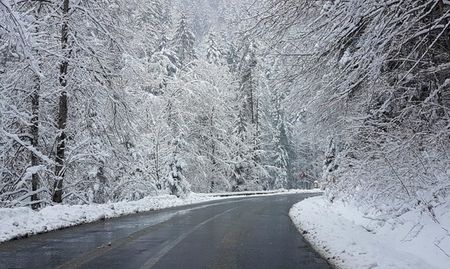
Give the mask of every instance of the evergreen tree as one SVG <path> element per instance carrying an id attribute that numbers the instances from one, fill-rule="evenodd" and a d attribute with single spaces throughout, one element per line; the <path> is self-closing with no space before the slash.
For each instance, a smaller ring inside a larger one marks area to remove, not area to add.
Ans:
<path id="1" fill-rule="evenodd" d="M 232 73 L 236 73 L 238 70 L 239 57 L 238 54 L 235 44 L 232 43 L 232 42 L 227 44 L 227 48 L 225 58 L 226 58 L 226 62 L 229 68 Z"/>
<path id="2" fill-rule="evenodd" d="M 176 29 L 175 35 L 172 41 L 174 49 L 176 53 L 181 66 L 183 67 L 191 62 L 196 59 L 196 53 L 194 48 L 195 42 L 195 37 L 190 28 L 188 24 L 186 16 L 183 14 L 180 19 L 180 20 Z"/>
<path id="3" fill-rule="evenodd" d="M 260 71 L 257 56 L 257 46 L 252 42 L 245 42 L 241 60 L 239 64 L 238 74 L 240 83 L 236 97 L 237 104 L 236 105 L 237 115 L 235 129 L 235 133 L 241 140 L 237 142 L 236 149 L 237 149 L 235 162 L 236 164 L 234 176 L 234 190 L 239 190 L 241 185 L 259 185 L 261 175 L 265 172 L 261 164 L 261 157 L 262 153 L 261 142 L 261 137 L 262 133 L 261 122 L 262 110 L 260 96 Z"/>
<path id="4" fill-rule="evenodd" d="M 181 197 L 189 193 L 190 189 L 190 185 L 187 181 L 184 175 L 184 171 L 183 170 L 185 165 L 184 161 L 181 157 L 181 153 L 186 142 L 184 140 L 184 136 L 181 132 L 180 135 L 174 139 L 173 138 L 172 144 L 173 150 L 171 159 L 169 163 L 168 177 L 167 181 L 172 195 L 176 195 L 177 197 Z"/>
<path id="5" fill-rule="evenodd" d="M 277 168 L 274 177 L 273 186 L 274 188 L 289 187 L 288 182 L 292 180 L 291 163 L 291 159 L 290 142 L 288 137 L 287 130 L 285 114 L 282 107 L 283 98 L 283 94 L 279 92 L 275 92 L 272 100 L 273 108 L 272 115 L 272 119 L 274 131 L 274 139 L 271 144 L 272 151 L 271 151 L 273 155 L 272 159 L 273 165 Z"/>
<path id="6" fill-rule="evenodd" d="M 167 10 L 168 3 L 164 0 L 134 0 L 135 5 L 131 13 L 133 15 L 134 19 L 129 22 L 132 26 L 134 31 L 140 34 L 133 34 L 132 36 L 134 44 L 133 45 L 135 51 L 140 49 L 143 51 L 137 51 L 140 53 L 139 57 L 150 57 L 155 52 L 155 48 L 157 48 L 162 38 L 167 32 L 170 29 L 171 25 L 170 17 Z"/>
<path id="7" fill-rule="evenodd" d="M 221 64 L 222 64 L 223 60 L 223 55 L 222 51 L 216 41 L 216 36 L 212 33 L 210 33 L 208 37 L 207 44 L 207 52 L 206 57 L 209 63 L 216 64 L 216 65 Z"/>

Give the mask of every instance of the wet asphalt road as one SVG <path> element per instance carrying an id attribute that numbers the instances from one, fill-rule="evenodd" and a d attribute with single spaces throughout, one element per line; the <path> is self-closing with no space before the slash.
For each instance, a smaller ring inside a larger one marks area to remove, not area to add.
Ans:
<path id="1" fill-rule="evenodd" d="M 287 269 L 292 268 L 330 268 L 327 264 L 304 240 L 290 220 L 288 212 L 293 204 L 307 197 L 308 193 L 244 198 L 218 201 L 139 214 L 79 226 L 0 244 L 0 268 L 155 268 L 180 268 L 184 269 L 223 268 Z"/>

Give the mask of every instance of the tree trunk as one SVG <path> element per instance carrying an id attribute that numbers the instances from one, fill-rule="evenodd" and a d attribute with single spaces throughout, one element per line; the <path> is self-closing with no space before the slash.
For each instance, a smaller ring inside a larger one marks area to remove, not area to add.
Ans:
<path id="1" fill-rule="evenodd" d="M 210 157 L 212 165 L 212 169 L 211 174 L 213 177 L 210 182 L 210 193 L 213 193 L 215 188 L 215 180 L 214 176 L 216 172 L 216 164 L 217 166 L 216 157 L 216 146 L 214 132 L 214 114 L 215 110 L 213 106 L 212 111 L 212 112 L 210 116 L 210 120 L 209 127 L 210 132 L 211 152 Z"/>
<path id="2" fill-rule="evenodd" d="M 250 90 L 249 97 L 249 107 L 251 119 L 251 123 L 254 124 L 255 124 L 254 104 L 254 99 L 253 84 L 251 80 L 249 86 Z M 250 79 L 252 79 L 251 77 Z"/>
<path id="3" fill-rule="evenodd" d="M 68 112 L 67 88 L 67 75 L 69 62 L 68 62 L 70 54 L 68 52 L 68 22 L 69 0 L 64 0 L 63 4 L 62 15 L 63 20 L 61 32 L 61 45 L 64 57 L 60 65 L 60 73 L 59 80 L 61 88 L 61 92 L 59 98 L 58 127 L 59 133 L 57 139 L 55 176 L 56 178 L 54 185 L 53 202 L 58 203 L 62 203 L 62 190 L 65 171 L 64 169 L 65 159 L 66 128 Z"/>
<path id="4" fill-rule="evenodd" d="M 160 190 L 162 189 L 162 185 L 160 173 L 161 170 L 160 165 L 160 139 L 160 130 L 158 130 L 158 136 L 156 137 L 155 150 L 155 164 L 156 182 L 156 186 L 158 190 Z"/>
<path id="5" fill-rule="evenodd" d="M 443 0 L 439 0 L 438 5 L 438 13 L 441 18 L 443 18 L 445 14 L 445 5 Z M 446 46 L 447 52 L 450 52 L 450 39 L 449 35 L 444 35 L 444 39 L 446 40 Z M 445 25 L 448 23 L 448 19 L 443 19 L 442 23 Z"/>
<path id="6" fill-rule="evenodd" d="M 31 95 L 31 111 L 32 115 L 31 120 L 30 134 L 31 138 L 30 140 L 32 147 L 38 150 L 39 144 L 39 115 L 40 101 L 41 81 L 40 76 L 36 74 L 34 78 L 35 85 L 33 93 Z M 31 200 L 31 208 L 36 211 L 40 206 L 39 199 L 37 191 L 39 187 L 40 182 L 38 173 L 34 172 L 31 177 L 31 189 L 32 193 Z M 30 160 L 31 162 L 31 166 L 34 167 L 38 166 L 40 163 L 40 158 L 33 152 L 31 152 Z M 35 19 L 38 20 L 41 9 L 41 5 L 40 2 L 35 14 Z M 35 29 L 35 34 L 39 33 L 39 28 L 36 24 Z M 39 68 L 41 68 L 41 63 L 39 63 Z"/>
<path id="7" fill-rule="evenodd" d="M 31 119 L 31 131 L 30 129 L 31 137 L 31 144 L 33 148 L 37 149 L 39 141 L 39 105 L 40 83 L 40 78 L 36 76 L 36 83 L 35 90 L 31 97 L 32 118 Z M 39 185 L 39 177 L 38 173 L 33 173 L 31 181 L 32 187 L 31 206 L 33 210 L 39 209 L 40 205 L 37 201 L 39 200 L 37 192 Z M 31 154 L 31 166 L 34 167 L 39 165 L 39 159 L 33 151 Z"/>

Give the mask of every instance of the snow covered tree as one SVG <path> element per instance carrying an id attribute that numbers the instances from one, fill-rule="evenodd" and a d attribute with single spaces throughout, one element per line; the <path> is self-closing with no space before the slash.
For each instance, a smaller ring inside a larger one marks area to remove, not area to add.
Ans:
<path id="1" fill-rule="evenodd" d="M 288 136 L 288 125 L 283 107 L 283 99 L 284 97 L 282 92 L 277 91 L 273 93 L 271 100 L 272 110 L 271 115 L 273 138 L 269 142 L 269 146 L 272 154 L 269 160 L 269 164 L 276 168 L 272 171 L 274 179 L 271 187 L 274 188 L 291 187 L 287 184 L 292 180 L 292 155 L 291 142 Z"/>
<path id="2" fill-rule="evenodd" d="M 281 108 L 280 102 L 272 104 L 272 94 L 275 90 L 268 81 L 269 53 L 262 50 L 257 39 L 242 38 L 234 33 L 235 27 L 227 24 L 236 13 L 234 4 L 203 1 L 197 6 L 188 1 L 144 0 L 118 1 L 26 1 L 0 0 L 0 7 L 0 49 L 0 169 L 0 206 L 30 206 L 34 208 L 56 203 L 78 204 L 140 199 L 144 196 L 165 193 L 183 196 L 191 190 L 210 192 L 225 190 L 259 189 L 284 186 L 289 169 L 290 122 L 283 109 L 272 115 L 274 107 Z M 190 14 L 180 18 L 178 24 L 172 26 L 172 14 Z M 280 173 L 268 173 L 270 166 Z M 177 3 L 177 10 L 173 9 L 173 3 Z M 284 183 L 268 183 L 277 180 Z"/>
<path id="3" fill-rule="evenodd" d="M 288 62 L 293 70 L 284 76 L 293 84 L 292 103 L 307 111 L 308 118 L 304 127 L 322 141 L 322 151 L 327 149 L 327 137 L 332 137 L 336 148 L 335 158 L 339 166 L 333 169 L 334 180 L 326 184 L 328 194 L 332 197 L 338 196 L 377 205 L 382 200 L 396 205 L 393 211 L 415 203 L 426 204 L 447 195 L 446 173 L 434 173 L 429 171 L 444 171 L 449 163 L 435 156 L 448 156 L 448 98 L 448 62 L 450 58 L 448 48 L 449 25 L 447 15 L 450 7 L 446 1 L 437 0 L 377 1 L 278 1 L 266 0 L 263 9 L 259 9 L 259 20 L 250 31 L 259 37 L 265 36 L 278 51 L 278 56 Z"/>
<path id="4" fill-rule="evenodd" d="M 257 46 L 252 42 L 248 42 L 244 41 L 244 46 L 241 59 L 238 63 L 238 74 L 239 84 L 236 96 L 236 106 L 237 116 L 235 124 L 235 135 L 240 138 L 240 141 L 236 141 L 236 145 L 235 162 L 236 164 L 234 176 L 234 190 L 239 190 L 241 185 L 255 186 L 260 185 L 260 179 L 265 172 L 265 170 L 261 164 L 262 147 L 261 146 L 262 115 L 261 100 L 261 87 L 263 77 L 261 67 L 258 62 L 257 55 Z"/>
<path id="5" fill-rule="evenodd" d="M 49 37 L 41 32 L 45 27 L 48 19 L 47 14 L 51 6 L 47 3 L 28 1 L 21 6 L 9 1 L 1 1 L 0 6 L 1 23 L 0 38 L 4 41 L 0 49 L 0 94 L 2 98 L 0 110 L 0 129 L 2 133 L 0 141 L 0 160 L 2 164 L 0 192 L 0 201 L 10 202 L 10 205 L 29 205 L 36 210 L 40 205 L 41 195 L 45 190 L 40 177 L 45 173 L 50 172 L 46 169 L 51 162 L 44 150 L 39 144 L 44 140 L 40 140 L 41 110 L 40 99 L 43 92 L 42 86 L 45 82 L 44 77 L 47 66 L 44 66 L 42 60 L 46 53 L 43 50 L 42 43 Z"/>
<path id="6" fill-rule="evenodd" d="M 185 143 L 184 138 L 182 133 L 172 141 L 172 145 L 173 149 L 171 162 L 169 162 L 168 179 L 168 184 L 172 195 L 176 195 L 177 197 L 181 197 L 187 194 L 190 190 L 190 186 L 186 179 L 184 175 L 184 171 L 183 171 L 185 164 L 180 154 L 183 149 Z"/>
<path id="7" fill-rule="evenodd" d="M 8 27 L 6 32 L 0 34 L 11 42 L 1 48 L 2 62 L 2 82 L 18 80 L 19 70 L 27 70 L 22 85 L 15 83 L 1 83 L 1 89 L 7 98 L 2 105 L 1 127 L 5 134 L 2 138 L 1 162 L 5 164 L 2 170 L 2 182 L 6 182 L 0 192 L 2 202 L 7 200 L 8 206 L 30 204 L 29 200 L 46 202 L 85 202 L 94 201 L 99 202 L 123 198 L 115 196 L 117 174 L 121 171 L 130 175 L 136 174 L 144 168 L 139 166 L 132 171 L 127 170 L 125 162 L 135 163 L 139 159 L 134 148 L 136 127 L 130 120 L 131 110 L 128 103 L 130 92 L 121 90 L 128 79 L 124 68 L 128 55 L 135 64 L 140 59 L 131 49 L 124 53 L 123 38 L 131 32 L 118 26 L 123 19 L 126 2 L 112 4 L 102 1 L 91 3 L 84 2 L 72 6 L 70 0 L 59 3 L 48 1 L 28 1 L 22 5 L 2 0 L 2 19 Z M 20 94 L 10 95 L 15 91 L 7 85 L 18 87 Z M 60 66 L 59 75 L 55 74 L 54 66 Z M 17 109 L 12 108 L 10 104 L 16 104 Z M 45 156 L 55 156 L 53 160 Z M 54 17 L 48 14 L 61 14 Z M 9 33 L 22 33 L 16 36 Z M 119 172 L 113 175 L 117 167 Z M 152 32 L 144 34 L 151 36 Z"/>
<path id="8" fill-rule="evenodd" d="M 127 23 L 133 32 L 129 34 L 131 38 L 131 46 L 128 50 L 134 51 L 134 54 L 140 58 L 149 58 L 154 53 L 160 42 L 171 27 L 171 17 L 169 14 L 169 3 L 165 0 L 132 0 L 128 6 L 129 12 L 126 24 Z"/>
<path id="9" fill-rule="evenodd" d="M 212 192 L 230 189 L 230 176 L 232 172 L 232 160 L 233 144 L 236 139 L 232 132 L 236 114 L 233 111 L 233 101 L 235 85 L 234 78 L 226 66 L 210 64 L 205 60 L 195 60 L 195 68 L 187 73 L 182 74 L 180 87 L 184 89 L 182 98 L 185 104 L 183 110 L 187 141 L 190 146 L 186 159 L 189 165 L 187 175 L 194 190 L 205 192 Z"/>
<path id="10" fill-rule="evenodd" d="M 196 53 L 194 48 L 195 42 L 195 37 L 190 28 L 188 24 L 187 17 L 183 14 L 181 17 L 179 22 L 176 28 L 176 31 L 172 41 L 172 45 L 175 51 L 180 62 L 180 65 L 184 67 L 192 61 L 197 58 Z"/>
<path id="11" fill-rule="evenodd" d="M 223 53 L 216 41 L 216 36 L 212 33 L 210 33 L 208 37 L 207 46 L 207 53 L 206 57 L 209 63 L 216 64 L 222 64 L 224 58 Z"/>
<path id="12" fill-rule="evenodd" d="M 65 164 L 66 146 L 66 128 L 68 115 L 68 111 L 67 82 L 68 69 L 71 47 L 69 47 L 69 12 L 70 6 L 69 0 L 64 0 L 62 7 L 62 23 L 61 38 L 62 60 L 60 64 L 60 71 L 59 76 L 60 90 L 57 123 L 59 133 L 57 137 L 56 146 L 56 154 L 55 163 L 56 161 L 55 173 L 56 179 L 54 185 L 52 202 L 62 203 L 63 183 L 64 175 L 65 171 L 63 169 Z"/>

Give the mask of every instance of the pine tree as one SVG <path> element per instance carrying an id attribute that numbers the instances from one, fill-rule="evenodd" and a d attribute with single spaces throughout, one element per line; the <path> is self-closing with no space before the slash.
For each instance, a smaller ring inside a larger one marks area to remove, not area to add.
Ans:
<path id="1" fill-rule="evenodd" d="M 216 37 L 214 33 L 210 33 L 208 37 L 207 44 L 207 52 L 206 57 L 209 63 L 215 64 L 218 65 L 223 63 L 223 55 L 222 51 L 216 41 Z"/>
<path id="2" fill-rule="evenodd" d="M 167 180 L 172 195 L 176 195 L 177 197 L 181 197 L 189 193 L 190 189 L 190 186 L 185 177 L 183 169 L 184 169 L 184 161 L 181 156 L 185 142 L 184 136 L 181 132 L 178 137 L 174 138 L 172 142 L 173 151 L 172 153 L 172 157 L 169 163 L 168 179 Z"/>
<path id="3" fill-rule="evenodd" d="M 238 52 L 235 45 L 232 42 L 228 44 L 225 57 L 226 57 L 226 62 L 229 68 L 232 73 L 236 73 L 238 71 L 238 67 L 239 59 Z"/>
<path id="4" fill-rule="evenodd" d="M 259 86 L 260 81 L 258 61 L 256 53 L 257 49 L 256 45 L 252 42 L 244 42 L 244 49 L 241 60 L 239 64 L 238 74 L 240 83 L 236 96 L 237 105 L 236 103 L 237 116 L 235 128 L 235 135 L 241 139 L 236 146 L 237 150 L 235 163 L 236 163 L 234 178 L 235 184 L 234 189 L 239 190 L 241 185 L 259 184 L 261 174 L 264 170 L 261 164 L 261 154 L 262 150 L 261 145 L 261 137 L 262 133 L 261 122 L 262 110 L 260 96 L 260 90 Z"/>
<path id="5" fill-rule="evenodd" d="M 287 134 L 285 118 L 284 112 L 282 108 L 283 95 L 278 92 L 275 92 L 272 101 L 273 106 L 272 117 L 273 126 L 275 135 L 271 145 L 273 154 L 273 164 L 277 169 L 277 173 L 275 173 L 275 179 L 273 184 L 275 188 L 288 187 L 288 183 L 292 176 L 291 169 L 291 162 L 289 144 L 289 139 Z"/>
<path id="6" fill-rule="evenodd" d="M 197 58 L 196 53 L 194 47 L 195 41 L 195 37 L 189 27 L 186 16 L 183 14 L 179 22 L 176 30 L 175 35 L 172 41 L 174 49 L 176 53 L 181 66 L 185 66 Z"/>
<path id="7" fill-rule="evenodd" d="M 167 32 L 171 25 L 170 18 L 167 13 L 167 4 L 165 0 L 136 0 L 135 18 L 132 22 L 134 30 L 140 33 L 133 36 L 136 45 L 143 48 L 146 57 L 150 57 L 155 51 L 163 37 Z"/>

